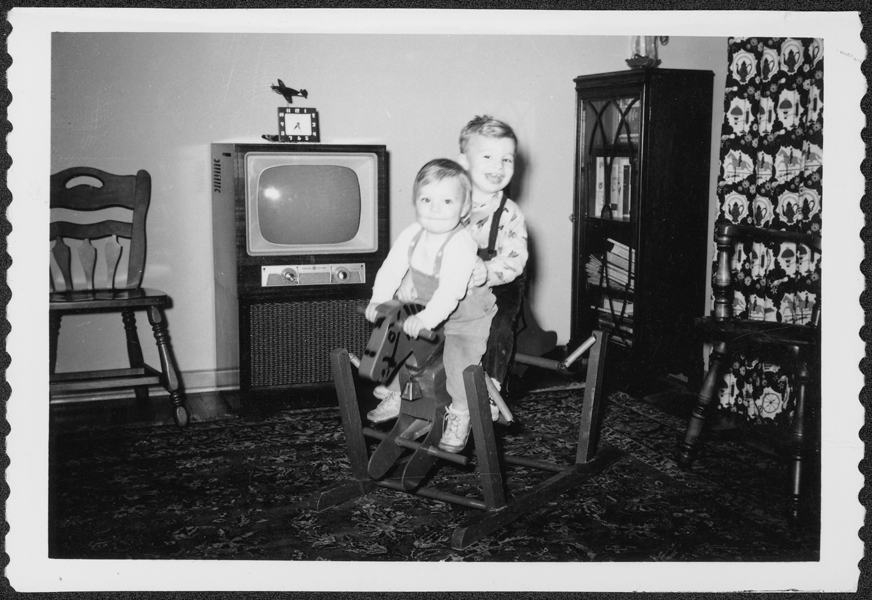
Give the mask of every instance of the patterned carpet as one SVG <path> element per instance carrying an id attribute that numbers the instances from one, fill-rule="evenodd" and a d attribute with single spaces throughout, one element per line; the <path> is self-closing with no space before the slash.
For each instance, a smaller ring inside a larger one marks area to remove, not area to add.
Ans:
<path id="1" fill-rule="evenodd" d="M 340 419 L 337 409 L 283 410 L 263 419 L 240 418 L 193 424 L 185 434 L 170 426 L 122 428 L 58 433 L 52 437 L 50 555 L 55 558 L 211 559 L 445 561 L 817 561 L 820 535 L 816 523 L 800 530 L 789 529 L 782 518 L 787 473 L 781 458 L 731 432 L 712 432 L 705 451 L 691 472 L 678 469 L 672 455 L 685 420 L 651 403 L 616 393 L 605 403 L 601 442 L 620 449 L 625 455 L 607 471 L 542 505 L 539 509 L 462 550 L 450 549 L 451 531 L 476 511 L 382 488 L 319 513 L 300 507 L 313 492 L 350 476 Z M 512 404 L 519 424 L 497 430 L 500 446 L 513 454 L 566 462 L 573 460 L 583 389 L 530 393 Z M 444 465 L 434 475 L 432 484 L 462 495 L 478 491 L 475 469 Z M 507 466 L 508 499 L 546 478 L 541 471 Z"/>

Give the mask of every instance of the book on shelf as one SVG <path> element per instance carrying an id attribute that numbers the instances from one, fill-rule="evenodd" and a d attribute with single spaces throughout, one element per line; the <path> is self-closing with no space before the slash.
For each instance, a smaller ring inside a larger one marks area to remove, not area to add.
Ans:
<path id="1" fill-rule="evenodd" d="M 607 238 L 606 241 L 612 246 L 609 252 L 613 255 L 627 259 L 635 258 L 635 250 L 624 244 L 612 238 Z"/>
<path id="2" fill-rule="evenodd" d="M 635 250 L 611 238 L 607 238 L 607 242 L 612 246 L 605 254 L 605 259 L 607 264 L 607 268 L 613 273 L 620 274 L 622 273 L 626 275 L 632 273 L 635 262 Z"/>
<path id="3" fill-rule="evenodd" d="M 621 346 L 631 348 L 633 344 L 633 339 L 628 337 L 626 338 L 622 337 L 619 335 L 612 335 L 609 339 L 611 343 Z"/>
<path id="4" fill-rule="evenodd" d="M 633 331 L 632 324 L 624 323 L 617 323 L 613 320 L 600 315 L 598 319 L 598 327 L 603 330 L 612 333 L 611 340 L 622 345 L 628 346 L 632 346 L 633 338 Z"/>
<path id="5" fill-rule="evenodd" d="M 634 320 L 632 314 L 622 314 L 616 305 L 615 310 L 607 306 L 605 307 L 595 307 L 598 320 L 601 324 L 607 324 L 618 327 L 628 332 L 632 332 Z M 608 301 L 604 304 L 608 305 Z"/>
<path id="6" fill-rule="evenodd" d="M 607 242 L 611 244 L 612 248 L 606 252 L 606 259 L 610 267 L 616 267 L 628 272 L 631 270 L 635 262 L 635 250 L 608 237 Z"/>
<path id="7" fill-rule="evenodd" d="M 603 265 L 601 258 L 595 255 L 589 255 L 585 268 L 588 282 L 592 284 L 626 292 L 632 292 L 634 289 L 634 280 L 626 269 L 622 269 L 610 264 Z"/>
<path id="8" fill-rule="evenodd" d="M 634 310 L 634 304 L 632 300 L 616 298 L 605 294 L 601 299 L 599 310 L 604 311 L 628 318 L 632 318 Z"/>
<path id="9" fill-rule="evenodd" d="M 633 264 L 627 259 L 607 252 L 606 257 L 607 266 L 611 272 L 620 272 L 627 274 L 631 271 Z"/>
<path id="10" fill-rule="evenodd" d="M 632 198 L 632 166 L 629 157 L 613 157 L 610 161 L 606 157 L 598 156 L 595 162 L 595 188 L 594 214 L 596 217 L 629 220 Z M 608 190 L 605 186 L 608 181 Z"/>
<path id="11" fill-rule="evenodd" d="M 601 218 L 605 204 L 605 172 L 604 157 L 597 157 L 596 160 L 595 197 L 595 210 L 594 215 Z"/>
<path id="12" fill-rule="evenodd" d="M 611 331 L 619 331 L 628 334 L 632 335 L 633 331 L 632 324 L 622 323 L 617 323 L 611 320 L 599 319 L 598 322 L 600 328 L 605 329 Z"/>
<path id="13" fill-rule="evenodd" d="M 631 207 L 631 181 L 632 169 L 629 157 L 621 156 L 613 158 L 611 175 L 613 183 L 613 189 L 615 193 L 612 197 L 613 209 L 613 218 L 625 220 L 629 220 Z"/>
<path id="14" fill-rule="evenodd" d="M 623 183 L 622 190 L 622 203 L 621 218 L 630 219 L 632 168 L 628 157 L 622 164 L 622 179 Z"/>
<path id="15" fill-rule="evenodd" d="M 626 286 L 631 281 L 629 274 L 624 270 L 612 267 L 607 265 L 603 272 L 603 279 L 618 284 L 622 287 Z"/>
<path id="16" fill-rule="evenodd" d="M 610 164 L 610 186 L 609 205 L 611 212 L 611 217 L 619 220 L 622 216 L 622 174 L 622 170 L 620 166 L 620 157 L 614 157 Z"/>

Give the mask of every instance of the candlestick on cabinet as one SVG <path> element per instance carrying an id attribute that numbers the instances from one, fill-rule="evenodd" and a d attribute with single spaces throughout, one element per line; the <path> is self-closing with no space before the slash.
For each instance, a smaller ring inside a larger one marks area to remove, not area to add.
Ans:
<path id="1" fill-rule="evenodd" d="M 626 61 L 631 68 L 649 68 L 658 66 L 661 62 L 658 56 L 657 44 L 666 45 L 669 38 L 666 36 L 634 36 L 631 38 L 630 51 L 630 57 Z"/>

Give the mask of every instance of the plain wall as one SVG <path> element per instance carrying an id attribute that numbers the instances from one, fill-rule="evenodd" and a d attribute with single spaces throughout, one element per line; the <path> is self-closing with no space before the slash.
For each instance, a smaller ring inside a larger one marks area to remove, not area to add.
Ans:
<path id="1" fill-rule="evenodd" d="M 286 102 L 269 88 L 279 77 L 290 87 L 308 89 L 309 97 L 293 104 L 318 109 L 323 143 L 386 144 L 390 155 L 391 239 L 414 218 L 409 187 L 419 166 L 433 157 L 456 158 L 458 130 L 474 115 L 487 113 L 511 123 L 519 138 L 519 167 L 511 191 L 528 218 L 534 281 L 529 297 L 541 327 L 558 332 L 560 344 L 568 341 L 570 320 L 573 184 L 576 134 L 574 76 L 627 69 L 629 37 L 543 36 L 164 33 L 53 33 L 51 67 L 51 173 L 80 163 L 122 174 L 146 168 L 152 175 L 152 203 L 148 219 L 149 246 L 144 285 L 165 290 L 174 299 L 168 318 L 173 350 L 188 390 L 234 385 L 236 372 L 217 373 L 211 227 L 209 144 L 218 141 L 259 142 L 262 134 L 277 134 L 276 109 Z M 127 366 L 123 329 L 103 315 L 65 318 L 59 345 L 58 369 Z M 726 38 L 673 37 L 660 50 L 664 68 L 706 69 L 714 72 L 712 145 L 708 204 L 713 215 L 727 46 Z M 72 334 L 83 321 L 98 321 L 105 330 L 117 332 L 110 344 L 87 344 Z M 147 363 L 158 364 L 150 329 L 143 314 L 138 324 Z"/>

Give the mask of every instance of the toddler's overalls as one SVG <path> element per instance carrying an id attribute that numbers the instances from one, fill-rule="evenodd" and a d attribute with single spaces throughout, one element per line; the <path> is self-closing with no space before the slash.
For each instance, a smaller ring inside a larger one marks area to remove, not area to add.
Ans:
<path id="1" fill-rule="evenodd" d="M 445 341 L 443 359 L 446 375 L 447 390 L 452 399 L 452 407 L 463 412 L 469 408 L 462 375 L 465 368 L 471 365 L 478 365 L 487 348 L 487 341 L 492 320 L 496 311 L 494 294 L 485 286 L 475 286 L 468 290 L 466 294 L 444 324 Z M 456 233 L 463 229 L 459 224 L 450 234 L 437 253 L 432 276 L 411 267 L 411 259 L 420 237 L 424 230 L 419 231 L 411 241 L 409 251 L 410 272 L 419 302 L 425 305 L 429 302 L 438 287 L 442 257 L 445 246 Z"/>

